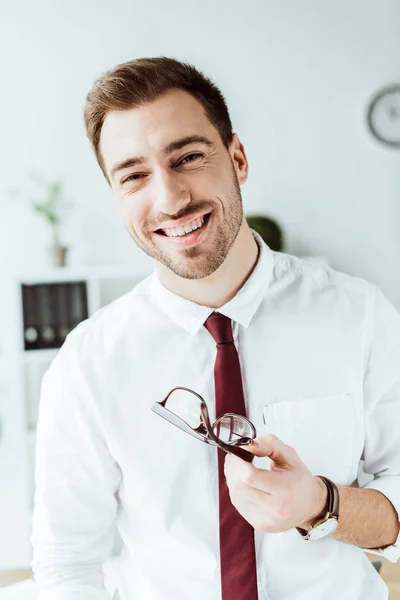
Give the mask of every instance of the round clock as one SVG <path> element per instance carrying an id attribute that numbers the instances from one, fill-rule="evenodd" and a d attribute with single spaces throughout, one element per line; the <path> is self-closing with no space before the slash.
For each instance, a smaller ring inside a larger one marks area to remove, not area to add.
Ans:
<path id="1" fill-rule="evenodd" d="M 372 99 L 368 107 L 367 118 L 369 129 L 376 139 L 385 144 L 394 147 L 400 147 L 400 83 L 385 87 L 378 92 Z"/>

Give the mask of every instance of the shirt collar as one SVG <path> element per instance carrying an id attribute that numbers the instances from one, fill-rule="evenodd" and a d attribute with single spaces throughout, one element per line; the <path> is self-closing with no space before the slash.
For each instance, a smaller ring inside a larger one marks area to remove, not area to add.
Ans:
<path id="1" fill-rule="evenodd" d="M 217 310 L 242 326 L 248 327 L 260 304 L 273 275 L 273 253 L 259 235 L 252 230 L 253 235 L 259 247 L 259 255 L 256 266 L 249 278 L 233 298 Z M 170 317 L 175 323 L 193 335 L 197 333 L 203 325 L 208 317 L 215 309 L 197 304 L 180 296 L 169 290 L 161 283 L 155 270 L 152 277 L 150 292 L 152 299 L 160 310 Z"/>

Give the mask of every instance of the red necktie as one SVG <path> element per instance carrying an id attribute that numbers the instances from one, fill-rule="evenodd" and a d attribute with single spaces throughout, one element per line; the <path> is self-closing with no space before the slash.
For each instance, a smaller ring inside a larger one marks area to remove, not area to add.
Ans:
<path id="1" fill-rule="evenodd" d="M 220 549 L 222 600 L 258 600 L 254 533 L 254 529 L 239 513 L 230 501 L 229 492 L 224 473 L 224 464 L 226 453 L 218 448 L 219 503 Z M 216 342 L 217 352 L 214 370 L 216 405 L 216 418 L 225 413 L 229 412 L 246 415 L 240 365 L 237 351 L 233 339 L 231 319 L 219 313 L 213 313 L 204 324 Z"/>

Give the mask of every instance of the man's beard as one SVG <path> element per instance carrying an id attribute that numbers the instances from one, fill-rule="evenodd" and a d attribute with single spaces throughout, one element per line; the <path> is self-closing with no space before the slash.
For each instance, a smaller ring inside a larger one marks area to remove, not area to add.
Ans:
<path id="1" fill-rule="evenodd" d="M 209 247 L 206 251 L 201 244 L 192 247 L 180 249 L 181 259 L 176 260 L 166 251 L 160 249 L 153 241 L 145 242 L 139 238 L 134 230 L 127 229 L 129 234 L 140 249 L 180 277 L 187 279 L 201 279 L 214 273 L 223 263 L 239 232 L 243 218 L 243 205 L 239 181 L 232 164 L 232 188 L 225 206 L 225 217 L 217 226 L 213 244 L 209 243 Z M 211 219 L 216 218 L 217 203 L 208 202 L 203 205 L 197 205 L 187 210 L 186 214 L 180 214 L 179 218 L 195 213 L 213 211 Z M 210 223 L 210 227 L 215 227 L 215 223 Z M 169 214 L 164 217 L 169 218 Z"/>

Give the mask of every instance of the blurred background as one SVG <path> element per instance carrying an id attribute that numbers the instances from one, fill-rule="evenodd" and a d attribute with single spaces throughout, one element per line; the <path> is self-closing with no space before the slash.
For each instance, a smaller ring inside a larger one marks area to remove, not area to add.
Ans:
<path id="1" fill-rule="evenodd" d="M 27 568 L 30 558 L 29 536 L 33 493 L 33 464 L 38 395 L 41 377 L 66 334 L 76 323 L 128 289 L 153 270 L 153 262 L 138 250 L 114 212 L 111 195 L 85 136 L 82 114 L 85 98 L 95 79 L 116 64 L 139 57 L 165 55 L 191 62 L 215 81 L 226 97 L 234 127 L 246 149 L 250 167 L 250 178 L 242 189 L 246 216 L 263 215 L 272 219 L 283 233 L 283 251 L 324 261 L 335 268 L 376 283 L 400 310 L 400 172 L 399 133 L 400 104 L 394 91 L 373 105 L 372 130 L 366 116 L 380 90 L 400 83 L 400 2 L 396 0 L 312 0 L 277 2 L 270 0 L 145 1 L 125 0 L 16 0 L 0 3 L 0 374 L 0 570 Z"/>

